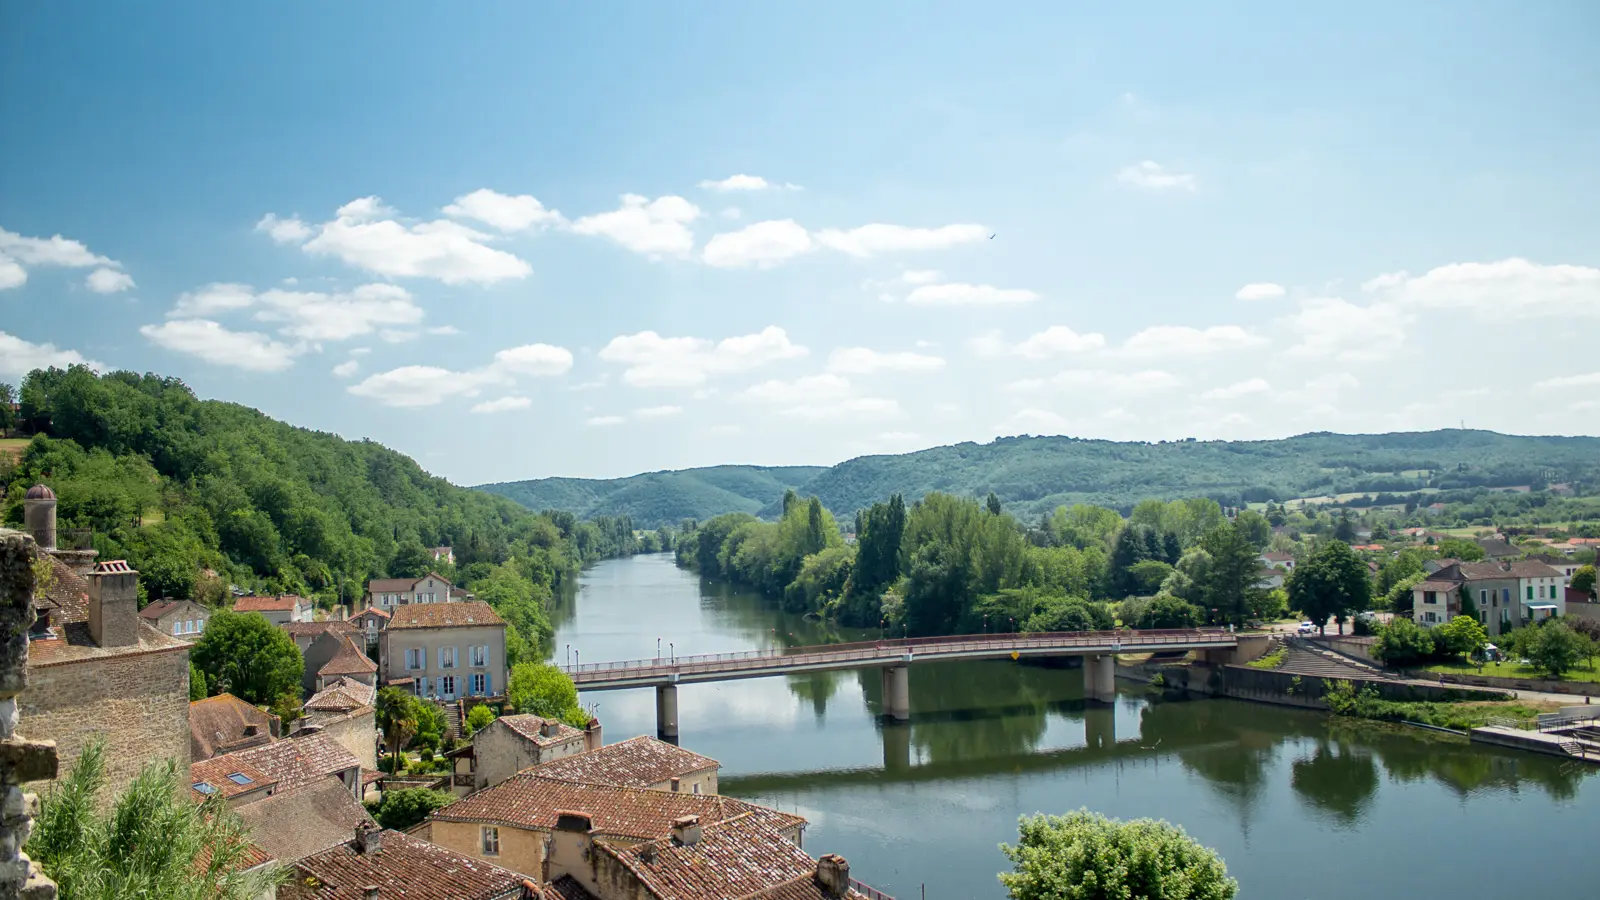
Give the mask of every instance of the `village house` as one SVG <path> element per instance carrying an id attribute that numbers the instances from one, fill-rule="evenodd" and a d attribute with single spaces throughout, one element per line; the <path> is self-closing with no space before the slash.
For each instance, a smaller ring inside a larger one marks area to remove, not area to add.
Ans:
<path id="1" fill-rule="evenodd" d="M 104 739 L 108 791 L 119 791 L 132 782 L 146 762 L 171 758 L 185 768 L 190 763 L 189 690 L 189 643 L 157 631 L 138 617 L 138 573 L 121 560 L 94 562 L 93 551 L 55 552 L 55 497 L 48 487 L 36 484 L 24 497 L 24 520 L 39 549 L 50 561 L 51 583 L 34 604 L 35 620 L 28 632 L 27 687 L 17 696 L 18 712 L 27 720 L 29 738 L 55 741 L 62 771 L 69 770 L 89 740 Z"/>
<path id="2" fill-rule="evenodd" d="M 236 755 L 229 754 L 191 763 L 189 767 L 192 799 L 201 802 L 220 795 L 231 809 L 271 796 L 278 785 L 277 779 Z"/>
<path id="3" fill-rule="evenodd" d="M 806 822 L 803 818 L 721 795 L 699 795 L 557 781 L 526 772 L 432 812 L 425 827 L 428 839 L 444 847 L 521 872 L 553 881 L 564 874 L 582 879 L 582 860 L 567 853 L 576 848 L 553 839 L 564 816 L 578 814 L 584 821 L 580 832 L 622 848 L 671 836 L 673 823 L 689 815 L 710 826 L 742 815 L 754 818 L 799 847 Z"/>
<path id="4" fill-rule="evenodd" d="M 1505 559 L 1511 559 L 1521 556 L 1521 550 L 1504 540 L 1498 538 L 1476 539 L 1475 544 L 1484 551 L 1486 560 L 1493 561 Z"/>
<path id="5" fill-rule="evenodd" d="M 1545 553 L 1531 555 L 1528 558 L 1545 564 L 1556 570 L 1570 582 L 1571 577 L 1585 564 L 1563 555 Z"/>
<path id="6" fill-rule="evenodd" d="M 383 900 L 387 898 L 419 900 L 567 900 L 558 894 L 547 892 L 527 877 L 403 833 L 374 827 L 357 828 L 354 838 L 296 861 L 287 883 L 278 890 L 278 900 Z"/>
<path id="7" fill-rule="evenodd" d="M 329 777 L 299 790 L 275 793 L 257 801 L 238 806 L 233 810 L 249 831 L 251 842 L 269 857 L 288 865 L 347 841 L 357 827 L 372 826 L 371 817 L 336 778 Z"/>
<path id="8" fill-rule="evenodd" d="M 451 603 L 452 584 L 441 576 L 431 572 L 418 578 L 401 578 L 375 579 L 368 582 L 365 597 L 366 605 L 391 610 L 399 606 L 415 604 Z"/>
<path id="9" fill-rule="evenodd" d="M 438 562 L 442 561 L 449 565 L 455 565 L 455 559 L 452 547 L 448 546 L 433 547 L 428 551 L 433 561 Z"/>
<path id="10" fill-rule="evenodd" d="M 586 733 L 559 721 L 528 714 L 501 716 L 472 735 L 471 744 L 446 754 L 453 760 L 455 777 L 452 782 L 458 794 L 471 793 L 498 784 L 518 772 L 539 764 L 581 753 L 586 749 Z"/>
<path id="11" fill-rule="evenodd" d="M 227 692 L 189 704 L 191 760 L 200 761 L 236 751 L 266 744 L 280 737 L 281 724 L 278 717 L 247 703 Z"/>
<path id="12" fill-rule="evenodd" d="M 1292 571 L 1295 565 L 1295 559 L 1293 554 L 1279 551 L 1262 552 L 1258 557 L 1258 561 L 1261 567 L 1267 569 L 1280 569 L 1286 572 Z"/>
<path id="13" fill-rule="evenodd" d="M 377 732 L 375 714 L 376 687 L 366 682 L 342 675 L 306 701 L 296 734 L 322 734 L 335 740 L 359 760 L 363 773 L 375 772 L 377 768 Z"/>
<path id="14" fill-rule="evenodd" d="M 378 666 L 356 642 L 359 638 L 355 633 L 344 629 L 330 629 L 313 640 L 304 651 L 305 665 L 304 681 L 307 692 L 321 691 L 338 679 L 350 678 L 376 687 Z"/>
<path id="15" fill-rule="evenodd" d="M 483 602 L 403 604 L 394 608 L 388 624 L 381 634 L 382 683 L 409 687 L 417 696 L 448 701 L 467 696 L 498 696 L 507 688 L 505 621 Z"/>
<path id="16" fill-rule="evenodd" d="M 715 760 L 649 736 L 640 736 L 576 754 L 559 757 L 528 770 L 532 774 L 551 779 L 580 783 L 609 785 L 660 791 L 710 795 L 717 794 L 719 763 Z"/>
<path id="17" fill-rule="evenodd" d="M 1524 623 L 1565 614 L 1567 578 L 1553 568 L 1534 559 L 1493 562 L 1455 562 L 1434 572 L 1413 588 L 1413 618 L 1419 625 L 1428 626 L 1447 622 L 1461 612 L 1460 591 L 1468 590 L 1476 605 L 1479 619 L 1491 637 L 1496 637 Z"/>
<path id="18" fill-rule="evenodd" d="M 189 600 L 173 600 L 152 602 L 139 612 L 140 618 L 160 632 L 191 641 L 198 639 L 211 612 L 206 607 Z"/>
<path id="19" fill-rule="evenodd" d="M 275 625 L 282 625 L 293 622 L 308 622 L 313 621 L 314 604 L 310 601 L 294 595 L 260 596 L 251 595 L 237 598 L 232 609 L 240 613 L 258 612 Z"/>
<path id="20" fill-rule="evenodd" d="M 355 632 L 356 626 L 349 622 L 336 619 L 281 623 L 278 627 L 289 634 L 294 640 L 298 649 L 304 655 L 313 641 L 329 630 Z"/>
<path id="21" fill-rule="evenodd" d="M 296 736 L 257 747 L 226 754 L 190 766 L 192 789 L 200 797 L 221 793 L 231 801 L 245 793 L 248 800 L 312 785 L 329 776 L 335 777 L 352 797 L 359 798 L 362 787 L 361 761 L 331 736 L 317 733 Z M 233 772 L 242 772 L 248 780 L 233 777 Z"/>

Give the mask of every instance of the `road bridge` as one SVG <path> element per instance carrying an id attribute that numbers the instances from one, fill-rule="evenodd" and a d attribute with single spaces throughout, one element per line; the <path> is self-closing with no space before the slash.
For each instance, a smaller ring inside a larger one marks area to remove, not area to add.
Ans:
<path id="1" fill-rule="evenodd" d="M 677 738 L 677 685 L 849 669 L 880 668 L 883 681 L 883 715 L 892 721 L 910 720 L 909 666 L 915 663 L 975 659 L 1079 656 L 1084 658 L 1085 697 L 1106 703 L 1114 699 L 1114 655 L 1121 653 L 1149 653 L 1183 651 L 1234 651 L 1239 638 L 1223 629 L 1185 629 L 1177 630 L 1121 630 L 1090 632 L 967 635 L 873 641 L 609 662 L 575 664 L 563 667 L 581 692 L 652 687 L 656 689 L 658 732 L 663 738 Z"/>

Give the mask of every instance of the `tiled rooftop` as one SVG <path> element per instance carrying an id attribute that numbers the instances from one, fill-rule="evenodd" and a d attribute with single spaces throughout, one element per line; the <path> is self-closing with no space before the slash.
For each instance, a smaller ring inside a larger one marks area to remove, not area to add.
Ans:
<path id="1" fill-rule="evenodd" d="M 261 747 L 240 751 L 217 758 L 217 760 L 237 760 L 256 767 L 279 783 L 279 790 L 291 790 L 316 783 L 325 776 L 359 768 L 359 760 L 333 738 L 323 734 L 313 734 L 280 741 Z"/>
<path id="2" fill-rule="evenodd" d="M 582 735 L 582 732 L 557 720 L 550 720 L 530 713 L 499 717 L 496 721 L 500 722 L 515 733 L 541 747 L 562 743 Z M 547 737 L 541 734 L 541 728 L 548 722 L 554 724 L 556 733 Z"/>
<path id="3" fill-rule="evenodd" d="M 323 690 L 313 695 L 304 705 L 305 710 L 317 710 L 342 712 L 373 705 L 375 701 L 376 688 L 349 677 L 340 677 Z"/>
<path id="4" fill-rule="evenodd" d="M 291 863 L 350 839 L 357 825 L 370 822 L 367 812 L 342 783 L 331 776 L 298 790 L 283 792 L 239 807 L 234 811 L 249 829 L 252 842 L 272 857 L 284 863 Z"/>
<path id="5" fill-rule="evenodd" d="M 246 747 L 267 743 L 272 739 L 273 716 L 228 693 L 223 694 L 190 703 L 189 716 L 192 758 L 201 760 Z M 253 735 L 246 735 L 246 728 L 253 725 L 257 732 Z"/>
<path id="6" fill-rule="evenodd" d="M 816 862 L 796 844 L 751 816 L 741 816 L 705 827 L 699 840 L 685 846 L 668 837 L 622 849 L 601 844 L 602 851 L 613 856 L 635 875 L 653 897 L 663 900 L 701 900 L 705 898 L 738 898 L 803 879 L 810 879 L 816 871 Z"/>
<path id="7" fill-rule="evenodd" d="M 379 667 L 361 649 L 357 648 L 348 634 L 342 636 L 341 647 L 334 655 L 316 674 L 323 677 L 346 675 L 370 675 L 376 672 Z"/>
<path id="8" fill-rule="evenodd" d="M 50 559 L 55 581 L 45 597 L 37 602 L 40 609 L 48 612 L 55 637 L 29 641 L 28 666 L 34 668 L 64 664 L 86 660 L 189 649 L 191 645 L 186 641 L 160 632 L 141 620 L 138 626 L 139 639 L 137 643 L 118 647 L 100 647 L 93 638 L 88 627 L 88 585 L 85 579 L 54 555 Z"/>
<path id="9" fill-rule="evenodd" d="M 530 771 L 542 777 L 574 782 L 644 788 L 680 777 L 718 767 L 717 761 L 648 736 L 641 736 L 575 755 L 562 757 L 540 765 Z"/>
<path id="10" fill-rule="evenodd" d="M 190 767 L 191 795 L 200 800 L 219 794 L 225 798 L 229 798 L 252 791 L 273 789 L 278 781 L 269 773 L 240 758 L 235 753 L 193 763 Z M 204 785 L 210 787 L 199 787 L 195 785 Z"/>
<path id="11" fill-rule="evenodd" d="M 381 848 L 371 853 L 360 853 L 352 840 L 300 860 L 287 885 L 280 889 L 279 896 L 285 900 L 363 900 L 365 887 L 377 887 L 381 900 L 500 900 L 521 895 L 524 876 L 402 833 L 386 830 L 381 834 Z"/>
<path id="12" fill-rule="evenodd" d="M 295 595 L 279 595 L 277 596 L 251 596 L 241 597 L 236 600 L 233 609 L 237 612 L 292 612 L 299 606 L 308 605 L 306 601 Z"/>
<path id="13" fill-rule="evenodd" d="M 407 604 L 396 607 L 391 616 L 389 629 L 499 626 L 506 624 L 487 603 L 479 602 L 461 602 L 456 603 Z"/>

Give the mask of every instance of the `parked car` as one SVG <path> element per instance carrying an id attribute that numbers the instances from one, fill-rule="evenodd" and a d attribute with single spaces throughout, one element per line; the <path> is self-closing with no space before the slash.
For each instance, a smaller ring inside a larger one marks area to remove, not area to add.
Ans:
<path id="1" fill-rule="evenodd" d="M 1316 632 L 1316 627 L 1314 623 L 1309 621 L 1302 621 L 1298 627 L 1298 633 L 1302 635 L 1313 634 Z"/>

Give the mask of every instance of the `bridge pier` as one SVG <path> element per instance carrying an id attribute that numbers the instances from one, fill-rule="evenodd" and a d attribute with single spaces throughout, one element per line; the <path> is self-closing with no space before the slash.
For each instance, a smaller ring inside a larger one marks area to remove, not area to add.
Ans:
<path id="1" fill-rule="evenodd" d="M 882 712 L 885 717 L 900 722 L 909 721 L 910 715 L 909 666 L 901 665 L 881 669 L 883 703 Z"/>
<path id="2" fill-rule="evenodd" d="M 1084 711 L 1085 741 L 1087 747 L 1093 749 L 1109 749 L 1116 744 L 1115 713 L 1114 705 L 1103 706 L 1091 703 Z"/>
<path id="3" fill-rule="evenodd" d="M 911 766 L 911 728 L 908 723 L 885 723 L 881 729 L 884 771 L 891 773 L 901 773 L 909 770 Z"/>
<path id="4" fill-rule="evenodd" d="M 656 685 L 656 705 L 658 725 L 658 738 L 676 744 L 679 735 L 677 689 L 675 684 Z"/>
<path id="5" fill-rule="evenodd" d="M 1086 700 L 1106 703 L 1115 702 L 1115 657 L 1108 654 L 1102 655 L 1088 655 L 1083 658 L 1084 688 L 1084 696 Z"/>

